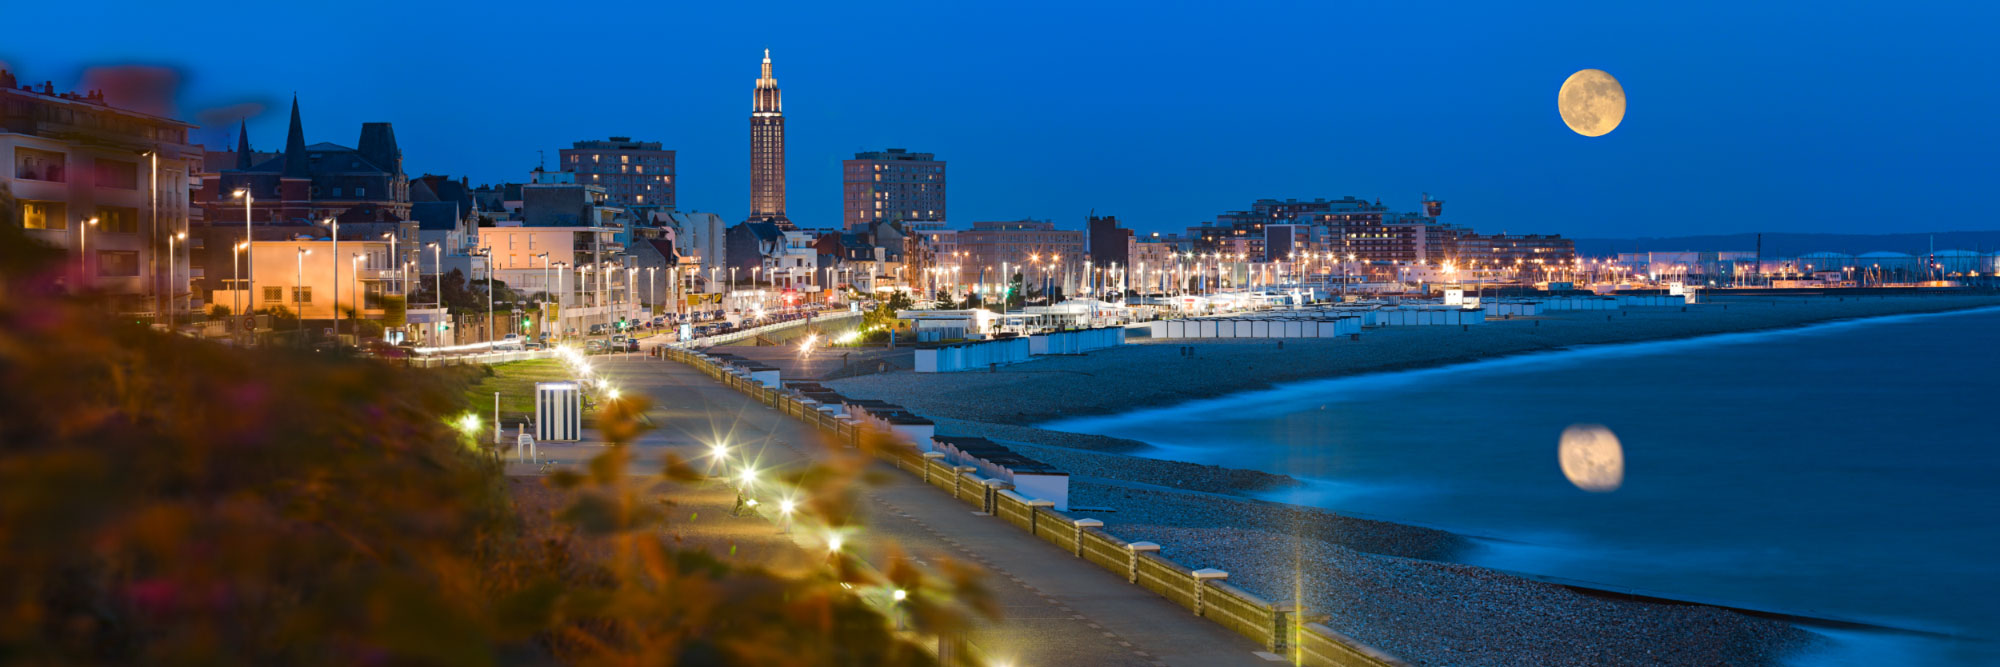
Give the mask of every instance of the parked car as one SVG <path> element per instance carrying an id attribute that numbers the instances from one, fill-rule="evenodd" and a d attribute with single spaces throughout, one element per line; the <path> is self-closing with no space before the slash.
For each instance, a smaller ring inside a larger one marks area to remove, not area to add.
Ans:
<path id="1" fill-rule="evenodd" d="M 530 342 L 523 345 L 523 349 L 530 351 L 538 351 L 546 349 L 546 345 L 539 342 Z"/>
<path id="2" fill-rule="evenodd" d="M 586 342 L 585 349 L 586 354 L 594 354 L 603 353 L 606 349 L 605 343 L 600 340 L 591 340 Z"/>

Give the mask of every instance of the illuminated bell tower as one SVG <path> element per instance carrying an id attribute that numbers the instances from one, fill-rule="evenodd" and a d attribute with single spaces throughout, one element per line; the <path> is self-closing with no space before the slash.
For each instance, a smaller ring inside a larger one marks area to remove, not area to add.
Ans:
<path id="1" fill-rule="evenodd" d="M 749 218 L 753 220 L 774 219 L 781 228 L 791 229 L 792 225 L 786 216 L 784 125 L 780 90 L 773 75 L 771 59 L 766 48 L 760 76 L 755 85 L 751 118 L 750 175 L 750 207 Z"/>

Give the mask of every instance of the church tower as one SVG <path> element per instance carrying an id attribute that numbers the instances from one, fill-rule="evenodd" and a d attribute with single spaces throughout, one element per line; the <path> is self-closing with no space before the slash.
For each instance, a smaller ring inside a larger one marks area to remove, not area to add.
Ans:
<path id="1" fill-rule="evenodd" d="M 783 229 L 793 229 L 786 215 L 784 124 L 780 91 L 773 74 L 769 50 L 765 49 L 760 78 L 755 83 L 751 119 L 750 174 L 750 220 L 773 219 Z"/>

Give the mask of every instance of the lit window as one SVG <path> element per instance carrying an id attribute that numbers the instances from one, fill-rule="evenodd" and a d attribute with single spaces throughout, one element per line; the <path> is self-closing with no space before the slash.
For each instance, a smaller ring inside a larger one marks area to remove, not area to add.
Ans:
<path id="1" fill-rule="evenodd" d="M 25 229 L 62 230 L 67 228 L 67 219 L 66 204 L 61 202 L 49 202 L 21 201 L 21 216 Z"/>

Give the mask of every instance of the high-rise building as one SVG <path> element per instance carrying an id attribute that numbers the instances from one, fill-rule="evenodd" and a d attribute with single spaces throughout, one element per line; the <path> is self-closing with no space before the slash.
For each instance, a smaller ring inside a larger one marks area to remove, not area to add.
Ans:
<path id="1" fill-rule="evenodd" d="M 780 90 L 774 77 L 769 52 L 766 48 L 761 68 L 761 75 L 755 84 L 751 117 L 750 170 L 750 198 L 749 219 L 754 220 L 769 219 L 785 230 L 793 227 L 786 215 L 784 124 Z"/>
<path id="2" fill-rule="evenodd" d="M 946 220 L 946 164 L 930 153 L 913 153 L 901 148 L 891 148 L 884 151 L 862 152 L 843 162 L 844 226 L 850 231 L 875 220 L 900 222 L 911 228 L 925 228 L 915 222 L 940 222 Z"/>
<path id="3" fill-rule="evenodd" d="M 559 150 L 560 169 L 576 173 L 579 184 L 603 187 L 608 194 L 611 205 L 631 211 L 637 219 L 649 219 L 652 212 L 671 212 L 675 206 L 675 151 L 663 150 L 660 142 L 633 141 L 630 137 L 613 137 L 603 141 L 591 140 L 573 142 L 573 148 Z"/>

